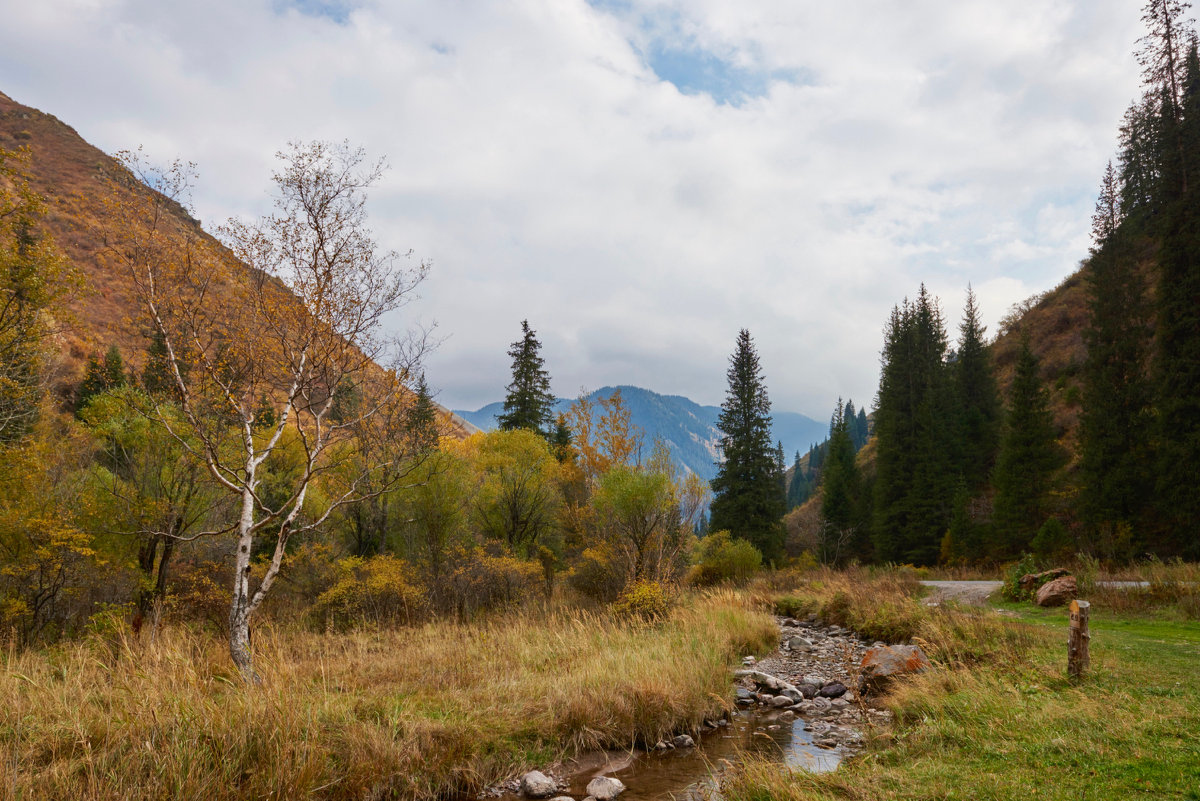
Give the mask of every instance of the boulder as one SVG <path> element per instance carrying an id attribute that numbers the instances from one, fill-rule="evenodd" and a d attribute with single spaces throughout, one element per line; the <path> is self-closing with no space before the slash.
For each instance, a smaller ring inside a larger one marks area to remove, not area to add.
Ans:
<path id="1" fill-rule="evenodd" d="M 626 790 L 626 786 L 617 778 L 600 776 L 593 779 L 589 782 L 586 788 L 587 795 L 599 801 L 611 801 Z"/>
<path id="2" fill-rule="evenodd" d="M 690 748 L 695 746 L 694 738 L 686 734 L 681 734 L 676 736 L 671 740 L 671 744 L 677 749 Z"/>
<path id="3" fill-rule="evenodd" d="M 897 676 L 915 673 L 928 669 L 930 665 L 928 658 L 918 646 L 894 645 L 870 648 L 864 654 L 861 663 L 860 691 L 870 690 L 877 691 L 884 687 Z"/>
<path id="4" fill-rule="evenodd" d="M 522 796 L 532 799 L 548 799 L 555 795 L 558 790 L 556 782 L 552 779 L 539 771 L 530 771 L 521 777 L 519 788 Z"/>
<path id="5" fill-rule="evenodd" d="M 794 702 L 792 699 L 784 695 L 780 695 L 772 698 L 769 704 L 770 707 L 775 708 L 782 708 L 791 706 Z"/>
<path id="6" fill-rule="evenodd" d="M 802 683 L 797 688 L 803 698 L 810 699 L 816 697 L 820 689 L 816 684 L 810 683 Z"/>
<path id="7" fill-rule="evenodd" d="M 787 641 L 788 649 L 795 652 L 803 652 L 811 650 L 812 646 L 811 640 L 798 636 L 792 636 Z"/>
<path id="8" fill-rule="evenodd" d="M 1035 574 L 1025 574 L 1018 582 L 1019 587 L 1026 593 L 1032 593 L 1044 584 L 1058 578 L 1071 575 L 1066 568 L 1055 568 L 1050 570 Z"/>
<path id="9" fill-rule="evenodd" d="M 1036 596 L 1037 605 L 1045 607 L 1063 605 L 1074 599 L 1077 594 L 1077 585 L 1076 580 L 1073 576 L 1067 575 L 1055 579 L 1041 586 L 1038 590 Z"/>

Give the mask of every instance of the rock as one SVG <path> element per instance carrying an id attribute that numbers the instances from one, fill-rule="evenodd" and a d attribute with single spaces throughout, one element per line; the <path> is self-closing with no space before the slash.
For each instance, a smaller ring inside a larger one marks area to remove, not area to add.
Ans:
<path id="1" fill-rule="evenodd" d="M 550 801 L 574 801 L 573 797 L 567 796 L 557 796 L 550 799 Z"/>
<path id="2" fill-rule="evenodd" d="M 821 697 L 834 698 L 839 698 L 847 692 L 847 688 L 839 682 L 831 682 L 826 684 L 818 691 L 817 695 Z"/>
<path id="3" fill-rule="evenodd" d="M 522 776 L 520 781 L 519 790 L 522 796 L 532 799 L 548 799 L 555 795 L 558 790 L 556 782 L 552 779 L 539 771 L 531 771 Z"/>
<path id="4" fill-rule="evenodd" d="M 1051 581 L 1061 577 L 1069 576 L 1070 572 L 1064 568 L 1056 568 L 1036 574 L 1025 574 L 1018 582 L 1019 587 L 1027 593 L 1031 593 L 1041 586 Z"/>
<path id="5" fill-rule="evenodd" d="M 831 702 L 832 708 L 839 710 L 843 710 L 849 707 L 849 702 L 842 698 L 836 698 Z"/>
<path id="6" fill-rule="evenodd" d="M 897 676 L 919 672 L 930 668 L 930 662 L 921 649 L 917 646 L 894 645 L 868 649 L 862 658 L 861 667 L 860 691 L 866 690 L 879 691 Z"/>
<path id="7" fill-rule="evenodd" d="M 600 776 L 593 779 L 587 784 L 586 793 L 597 801 L 611 801 L 619 795 L 627 788 L 618 778 Z"/>
<path id="8" fill-rule="evenodd" d="M 781 708 L 793 705 L 794 700 L 784 695 L 780 695 L 772 698 L 769 704 L 770 707 L 775 708 Z"/>
<path id="9" fill-rule="evenodd" d="M 829 711 L 832 707 L 832 703 L 830 699 L 821 697 L 817 697 L 812 700 L 807 702 L 806 706 L 816 713 L 820 714 Z"/>
<path id="10" fill-rule="evenodd" d="M 740 707 L 748 707 L 752 706 L 755 702 L 753 698 L 745 697 L 738 697 L 735 703 Z"/>
<path id="11" fill-rule="evenodd" d="M 779 720 L 784 723 L 789 723 L 795 720 L 796 716 L 792 710 L 788 709 L 779 714 Z"/>
<path id="12" fill-rule="evenodd" d="M 686 734 L 681 734 L 674 737 L 671 742 L 674 747 L 678 749 L 695 747 L 695 743 L 692 737 Z"/>
<path id="13" fill-rule="evenodd" d="M 806 638 L 798 636 L 793 636 L 787 640 L 788 649 L 792 651 L 808 651 L 812 649 L 813 642 Z"/>
<path id="14" fill-rule="evenodd" d="M 1073 576 L 1067 575 L 1055 579 L 1041 586 L 1038 590 L 1036 596 L 1036 604 L 1044 607 L 1064 605 L 1077 596 L 1077 585 L 1076 580 Z"/>
<path id="15" fill-rule="evenodd" d="M 815 684 L 806 682 L 799 685 L 797 689 L 802 695 L 803 698 L 810 699 L 816 697 L 820 688 Z"/>
<path id="16" fill-rule="evenodd" d="M 652 749 L 656 751 L 662 751 L 669 750 L 673 747 L 665 741 L 658 741 Z"/>
<path id="17" fill-rule="evenodd" d="M 746 666 L 754 666 L 756 663 L 756 658 L 753 656 L 745 656 L 742 660 L 742 664 Z"/>
<path id="18" fill-rule="evenodd" d="M 783 691 L 782 695 L 790 699 L 794 703 L 805 699 L 803 694 L 798 687 L 797 689 L 788 689 Z"/>
<path id="19" fill-rule="evenodd" d="M 802 684 L 809 684 L 814 685 L 819 688 L 827 682 L 821 677 L 811 674 L 803 677 L 801 681 Z"/>

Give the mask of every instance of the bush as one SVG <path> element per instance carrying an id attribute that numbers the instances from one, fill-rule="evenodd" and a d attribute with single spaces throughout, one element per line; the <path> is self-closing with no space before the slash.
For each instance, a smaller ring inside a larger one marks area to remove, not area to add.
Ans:
<path id="1" fill-rule="evenodd" d="M 462 619 L 468 619 L 480 613 L 519 605 L 544 584 L 544 573 L 542 563 L 519 559 L 493 546 L 492 552 L 478 547 L 471 549 L 460 549 L 451 555 L 452 570 L 436 582 L 438 586 L 429 588 L 445 609 L 453 609 Z"/>
<path id="2" fill-rule="evenodd" d="M 1001 592 L 1004 598 L 1011 601 L 1019 601 L 1030 600 L 1032 595 L 1020 587 L 1019 581 L 1024 575 L 1041 571 L 1036 557 L 1031 554 L 1025 554 L 1020 560 L 1012 565 L 1006 572 Z"/>
<path id="3" fill-rule="evenodd" d="M 660 583 L 651 581 L 636 581 L 623 591 L 613 606 L 613 611 L 617 614 L 623 616 L 638 617 L 644 620 L 651 621 L 662 619 L 669 613 L 671 606 L 670 598 L 666 590 Z"/>
<path id="4" fill-rule="evenodd" d="M 709 586 L 724 582 L 743 584 L 762 566 L 762 555 L 750 542 L 740 539 L 734 540 L 728 531 L 723 530 L 711 534 L 701 539 L 696 554 L 696 562 L 688 576 L 689 583 L 699 586 Z"/>
<path id="5" fill-rule="evenodd" d="M 366 559 L 353 557 L 341 560 L 336 564 L 344 577 L 319 596 L 309 612 L 309 622 L 319 628 L 346 630 L 362 624 L 382 625 L 401 625 L 411 623 L 423 616 L 426 610 L 425 594 L 412 579 L 412 571 L 408 564 L 387 554 Z"/>
<path id="6" fill-rule="evenodd" d="M 583 596 L 591 600 L 607 603 L 614 602 L 621 594 L 625 586 L 624 570 L 617 566 L 605 546 L 586 548 L 581 555 L 577 564 L 571 569 L 566 578 L 568 585 Z"/>

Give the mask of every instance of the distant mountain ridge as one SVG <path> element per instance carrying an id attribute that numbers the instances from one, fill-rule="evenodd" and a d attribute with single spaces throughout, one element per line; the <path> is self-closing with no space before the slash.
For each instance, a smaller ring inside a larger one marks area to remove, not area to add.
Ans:
<path id="1" fill-rule="evenodd" d="M 660 437 L 667 443 L 676 464 L 708 480 L 715 476 L 721 432 L 716 427 L 721 408 L 714 406 L 703 406 L 683 396 L 659 394 L 643 388 L 623 385 L 618 387 L 604 387 L 589 394 L 588 398 L 594 401 L 607 397 L 619 389 L 631 416 L 632 423 L 644 432 L 647 449 L 651 446 L 655 437 Z M 796 451 L 807 452 L 810 446 L 824 440 L 828 434 L 828 425 L 798 413 L 773 411 L 773 438 L 783 444 L 786 464 L 791 465 Z M 484 431 L 497 428 L 497 417 L 503 412 L 503 402 L 494 402 L 474 411 L 454 410 L 455 414 Z M 554 412 L 565 412 L 575 400 L 560 398 L 555 403 Z"/>

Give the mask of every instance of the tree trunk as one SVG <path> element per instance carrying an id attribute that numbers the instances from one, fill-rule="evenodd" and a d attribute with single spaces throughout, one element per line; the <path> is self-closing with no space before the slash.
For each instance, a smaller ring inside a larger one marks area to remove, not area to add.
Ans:
<path id="1" fill-rule="evenodd" d="M 242 495 L 242 507 L 239 525 L 239 537 L 236 555 L 235 572 L 229 622 L 229 642 L 231 658 L 247 682 L 257 683 L 259 679 L 253 668 L 250 646 L 250 595 L 249 591 L 250 555 L 253 533 L 254 503 L 251 479 Z"/>

